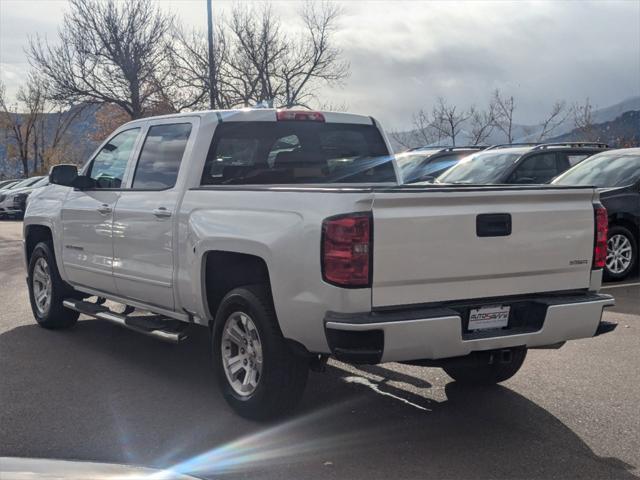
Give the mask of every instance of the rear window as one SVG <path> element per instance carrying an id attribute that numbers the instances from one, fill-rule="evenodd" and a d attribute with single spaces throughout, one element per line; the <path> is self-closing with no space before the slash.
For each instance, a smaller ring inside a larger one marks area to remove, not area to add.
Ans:
<path id="1" fill-rule="evenodd" d="M 202 185 L 231 184 L 275 184 L 396 182 L 392 161 L 383 140 L 376 126 L 347 124 L 295 121 L 278 122 L 233 122 L 220 124 L 216 130 L 202 176 Z"/>

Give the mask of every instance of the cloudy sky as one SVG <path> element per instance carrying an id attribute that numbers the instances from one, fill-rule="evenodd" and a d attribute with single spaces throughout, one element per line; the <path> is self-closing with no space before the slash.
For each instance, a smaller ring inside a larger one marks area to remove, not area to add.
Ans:
<path id="1" fill-rule="evenodd" d="M 595 106 L 605 107 L 630 97 L 640 95 L 640 0 L 608 0 L 596 1 L 560 0 L 541 2 L 515 1 L 412 1 L 342 2 L 344 10 L 335 39 L 351 66 L 351 74 L 343 86 L 325 89 L 323 93 L 332 104 L 346 104 L 351 111 L 374 115 L 390 128 L 409 127 L 412 113 L 420 108 L 430 108 L 439 95 L 463 107 L 486 104 L 491 91 L 497 88 L 515 97 L 517 105 L 516 122 L 533 123 L 539 120 L 557 98 L 573 102 L 589 97 Z M 23 50 L 30 35 L 41 34 L 55 40 L 56 30 L 68 6 L 65 0 L 0 0 L 0 76 L 12 95 L 28 70 L 28 64 Z M 161 7 L 178 14 L 185 23 L 194 27 L 205 27 L 206 7 L 204 0 L 159 0 Z M 300 3 L 292 0 L 273 3 L 285 26 L 295 26 Z M 213 0 L 215 18 L 221 18 L 233 3 L 227 1 Z"/>

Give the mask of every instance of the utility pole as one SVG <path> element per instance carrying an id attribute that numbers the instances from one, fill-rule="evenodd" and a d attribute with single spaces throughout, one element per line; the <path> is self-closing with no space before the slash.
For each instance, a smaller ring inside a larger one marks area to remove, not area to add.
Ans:
<path id="1" fill-rule="evenodd" d="M 209 91 L 210 109 L 216 109 L 216 96 L 215 73 L 214 55 L 213 46 L 213 31 L 212 8 L 212 0 L 206 0 L 207 4 L 208 30 L 208 69 Z"/>

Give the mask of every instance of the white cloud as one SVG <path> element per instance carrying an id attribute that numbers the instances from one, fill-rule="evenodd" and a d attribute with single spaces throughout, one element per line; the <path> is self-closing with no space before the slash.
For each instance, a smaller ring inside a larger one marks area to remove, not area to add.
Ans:
<path id="1" fill-rule="evenodd" d="M 557 98 L 576 101 L 589 96 L 594 104 L 604 107 L 631 96 L 640 95 L 640 1 L 579 2 L 469 1 L 389 2 L 341 2 L 345 10 L 335 37 L 351 66 L 351 75 L 343 86 L 322 89 L 327 101 L 334 104 L 347 103 L 351 110 L 374 115 L 390 127 L 408 126 L 413 111 L 421 107 L 429 108 L 440 94 L 463 106 L 484 104 L 493 89 L 500 88 L 516 97 L 517 106 L 516 119 L 520 122 L 533 122 L 539 119 Z M 28 36 L 38 33 L 53 37 L 67 4 L 63 1 L 35 1 L 0 0 L 0 57 L 2 76 L 9 88 L 24 75 L 25 57 L 23 50 Z M 177 13 L 185 23 L 195 28 L 205 28 L 207 6 L 203 0 L 160 0 L 162 8 Z M 281 1 L 272 3 L 275 11 L 281 15 L 284 28 L 295 28 L 300 2 Z M 218 21 L 233 5 L 232 1 L 214 0 L 214 21 Z"/>

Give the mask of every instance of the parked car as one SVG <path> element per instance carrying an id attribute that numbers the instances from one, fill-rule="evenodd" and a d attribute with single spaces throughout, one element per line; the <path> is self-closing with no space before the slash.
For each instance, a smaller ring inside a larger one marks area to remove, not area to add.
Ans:
<path id="1" fill-rule="evenodd" d="M 589 156 L 609 148 L 606 144 L 581 142 L 581 143 L 506 145 L 494 146 L 469 156 L 437 178 L 437 183 L 472 184 L 542 184 L 547 183 L 564 171 L 582 161 Z"/>
<path id="2" fill-rule="evenodd" d="M 72 328 L 81 312 L 166 341 L 181 342 L 193 324 L 209 327 L 212 362 L 223 396 L 238 413 L 256 419 L 287 413 L 301 398 L 310 368 L 321 371 L 329 356 L 351 363 L 405 362 L 441 367 L 458 382 L 471 385 L 500 383 L 514 375 L 524 362 L 528 348 L 556 348 L 566 340 L 591 337 L 611 330 L 615 325 L 600 321 L 604 307 L 614 305 L 613 297 L 598 293 L 606 251 L 606 213 L 592 187 L 527 186 L 450 187 L 434 185 L 402 185 L 387 141 L 377 122 L 369 116 L 305 111 L 264 109 L 180 114 L 135 120 L 118 128 L 79 172 L 75 165 L 56 165 L 49 174 L 51 184 L 28 201 L 23 230 L 30 302 L 35 319 L 44 329 Z M 117 310 L 105 306 L 105 298 L 124 305 Z"/>
<path id="3" fill-rule="evenodd" d="M 0 191 L 7 187 L 12 185 L 18 182 L 20 180 L 14 179 L 6 179 L 8 180 L 4 180 L 0 181 Z"/>
<path id="4" fill-rule="evenodd" d="M 31 191 L 33 186 L 37 183 L 45 180 L 48 183 L 47 177 L 39 176 L 34 176 L 18 182 L 7 189 L 0 192 L 0 217 L 12 217 L 16 218 L 21 216 L 24 212 L 24 201 Z"/>
<path id="5" fill-rule="evenodd" d="M 396 161 L 402 176 L 402 182 L 406 184 L 420 182 L 431 182 L 437 177 L 455 165 L 462 159 L 467 156 L 487 148 L 486 146 L 464 146 L 462 147 L 418 147 L 396 155 Z"/>
<path id="6" fill-rule="evenodd" d="M 629 148 L 627 149 L 612 150 L 595 155 L 569 170 L 552 182 L 557 185 L 588 185 L 597 187 L 600 194 L 600 201 L 607 208 L 609 224 L 607 260 L 604 271 L 607 280 L 621 280 L 629 276 L 638 266 L 638 251 L 640 239 L 640 148 Z"/>

